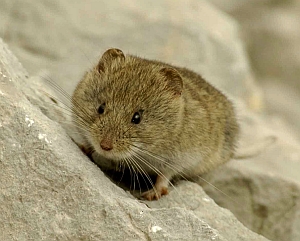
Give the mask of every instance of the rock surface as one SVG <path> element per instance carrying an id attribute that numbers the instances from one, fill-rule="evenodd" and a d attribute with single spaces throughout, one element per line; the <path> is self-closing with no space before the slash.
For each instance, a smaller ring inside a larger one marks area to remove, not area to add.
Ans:
<path id="1" fill-rule="evenodd" d="M 248 228 L 273 240 L 300 241 L 299 186 L 300 157 L 299 128 L 298 91 L 299 30 L 298 18 L 299 0 L 281 1 L 269 0 L 265 1 L 213 0 L 222 9 L 236 18 L 241 24 L 203 0 L 191 0 L 174 4 L 172 0 L 158 1 L 111 1 L 87 0 L 84 4 L 74 1 L 13 1 L 0 0 L 0 34 L 29 71 L 32 77 L 26 79 L 27 72 L 1 42 L 0 47 L 0 228 L 0 240 L 204 240 L 267 240 L 246 229 L 226 210 L 218 207 L 202 190 L 198 185 L 188 182 L 177 183 L 175 190 L 158 202 L 141 203 L 109 181 L 100 170 L 82 155 L 59 126 L 49 118 L 61 123 L 66 122 L 64 113 L 47 97 L 58 94 L 41 81 L 41 74 L 56 81 L 70 93 L 86 68 L 90 67 L 103 51 L 110 47 L 118 47 L 127 52 L 165 61 L 183 66 L 187 66 L 200 73 L 208 80 L 236 99 L 243 129 L 241 145 L 246 147 L 262 141 L 269 136 L 276 136 L 277 140 L 259 155 L 243 160 L 234 160 L 204 177 L 220 190 L 199 181 L 205 190 L 219 204 L 231 210 Z M 263 110 L 262 93 L 266 99 L 268 110 L 273 110 L 273 116 L 260 115 L 247 111 L 249 107 L 255 110 Z M 263 84 L 261 89 L 255 84 L 250 64 Z M 250 57 L 250 62 L 243 47 L 245 42 Z M 282 116 L 286 117 L 294 126 L 288 126 Z M 240 40 L 240 30 L 244 38 L 244 43 Z M 291 86 L 288 90 L 285 81 Z"/>
<path id="2" fill-rule="evenodd" d="M 252 230 L 263 235 L 271 240 L 276 240 L 280 241 L 285 240 L 295 241 L 300 240 L 300 179 L 299 175 L 300 165 L 300 144 L 296 136 L 288 126 L 284 122 L 264 117 L 257 116 L 252 113 L 244 111 L 241 118 L 242 128 L 244 132 L 242 141 L 245 146 L 250 146 L 264 138 L 264 136 L 276 136 L 276 141 L 264 150 L 260 154 L 244 160 L 234 160 L 206 175 L 204 178 L 230 197 L 227 197 L 222 193 L 206 183 L 199 182 L 207 193 L 221 206 L 227 208 L 233 212 L 243 224 Z"/>
<path id="3" fill-rule="evenodd" d="M 285 79 L 287 82 L 300 90 L 300 84 L 299 80 L 300 70 L 300 42 L 300 0 L 268 0 L 264 1 L 250 0 L 246 1 L 230 0 L 226 1 L 220 0 L 211 0 L 214 4 L 233 16 L 237 19 L 242 26 L 241 30 L 247 45 L 246 45 L 253 68 L 260 77 L 265 78 Z"/>
<path id="4" fill-rule="evenodd" d="M 178 188 L 159 202 L 151 202 L 151 209 L 114 184 L 105 176 L 102 171 L 85 157 L 66 134 L 62 128 L 43 114 L 38 107 L 31 104 L 30 99 L 24 93 L 32 93 L 31 86 L 31 80 L 26 79 L 26 72 L 4 43 L 0 40 L 0 167 L 1 171 L 0 180 L 0 240 L 149 240 L 231 240 L 267 240 L 248 230 L 228 211 L 219 207 L 204 193 L 199 185 L 187 182 L 179 183 Z"/>
<path id="5" fill-rule="evenodd" d="M 241 26 L 240 30 L 243 37 L 252 67 L 260 83 L 263 87 L 265 91 L 266 106 L 269 112 L 274 116 L 280 116 L 285 118 L 293 127 L 297 132 L 298 139 L 300 139 L 300 112 L 297 104 L 300 100 L 300 24 L 300 0 L 268 0 L 264 1 L 250 0 L 246 1 L 232 0 L 211 0 L 214 4 L 231 15 L 239 22 Z"/>

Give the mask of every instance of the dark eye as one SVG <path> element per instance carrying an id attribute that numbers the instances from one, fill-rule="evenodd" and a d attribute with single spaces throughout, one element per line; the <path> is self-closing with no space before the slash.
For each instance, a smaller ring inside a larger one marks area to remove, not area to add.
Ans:
<path id="1" fill-rule="evenodd" d="M 100 105 L 97 111 L 98 111 L 99 114 L 103 114 L 104 112 L 105 107 L 105 103 L 104 103 Z"/>
<path id="2" fill-rule="evenodd" d="M 132 118 L 131 122 L 135 124 L 139 124 L 141 120 L 142 111 L 138 111 L 140 112 L 135 112 Z"/>

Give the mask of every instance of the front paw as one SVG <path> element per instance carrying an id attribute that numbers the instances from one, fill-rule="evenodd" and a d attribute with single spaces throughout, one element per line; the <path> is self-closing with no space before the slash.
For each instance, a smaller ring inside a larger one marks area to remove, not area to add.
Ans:
<path id="1" fill-rule="evenodd" d="M 149 201 L 156 200 L 160 199 L 162 195 L 166 195 L 168 194 L 168 190 L 167 187 L 162 187 L 158 189 L 155 188 L 154 190 L 154 188 L 143 193 L 142 192 L 142 197 L 148 200 Z"/>

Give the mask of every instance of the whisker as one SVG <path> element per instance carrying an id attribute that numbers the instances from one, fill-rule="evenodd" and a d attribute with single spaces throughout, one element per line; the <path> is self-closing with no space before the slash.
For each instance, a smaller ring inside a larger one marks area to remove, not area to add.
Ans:
<path id="1" fill-rule="evenodd" d="M 140 194 L 141 192 L 141 186 L 139 180 L 139 174 L 138 176 L 139 171 L 139 167 L 138 163 L 135 162 L 134 159 L 129 157 L 129 159 L 130 159 L 132 164 L 136 166 L 137 170 L 136 177 L 138 182 L 139 188 Z"/>
<path id="2" fill-rule="evenodd" d="M 144 177 L 144 175 L 152 186 L 152 188 L 155 188 L 155 186 L 154 186 L 150 177 L 146 171 L 142 168 L 134 158 L 134 156 L 130 159 L 132 159 L 133 163 L 135 163 L 135 164 L 142 175 L 141 175 L 147 188 L 147 190 L 150 190 L 147 184 L 147 182 Z M 140 189 L 140 195 L 141 193 L 141 187 Z"/>
<path id="3" fill-rule="evenodd" d="M 75 99 L 63 89 L 54 81 L 52 80 L 50 76 L 46 75 L 46 78 L 45 76 L 41 76 L 47 83 L 63 97 L 70 102 L 73 106 L 81 111 L 85 116 L 85 117 L 91 121 L 93 121 L 92 120 L 91 116 L 87 113 L 84 107 Z M 63 101 L 59 101 L 67 106 L 69 106 L 69 105 L 63 102 Z M 94 107 L 95 109 L 96 111 L 96 107 Z"/>
<path id="4" fill-rule="evenodd" d="M 131 130 L 133 126 L 130 126 L 130 127 L 126 129 L 123 133 L 124 136 L 129 130 Z"/>
<path id="5" fill-rule="evenodd" d="M 130 165 L 130 160 L 127 161 L 129 161 L 128 164 L 129 164 L 128 167 L 130 174 L 130 185 L 129 189 L 131 192 L 132 182 L 132 175 L 133 177 L 132 172 L 133 172 L 132 169 L 132 165 Z"/>
<path id="6" fill-rule="evenodd" d="M 86 120 L 73 111 L 68 105 L 63 102 L 52 95 L 42 90 L 42 92 L 43 92 L 47 95 L 53 99 L 54 99 L 58 102 L 64 105 L 65 106 L 54 105 L 56 104 L 50 104 L 58 108 L 59 108 L 62 113 L 66 116 L 70 117 L 74 120 L 73 121 L 86 125 Z M 77 118 L 75 119 L 72 117 L 76 116 Z M 64 112 L 65 111 L 69 112 L 68 113 Z M 63 109 L 64 111 L 62 111 Z"/>
<path id="7" fill-rule="evenodd" d="M 156 194 L 157 196 L 158 194 L 158 193 L 153 182 L 152 181 L 148 173 L 140 166 L 140 169 L 141 171 L 146 177 L 150 183 L 152 187 Z M 144 162 L 139 156 L 133 155 L 131 156 L 138 158 L 141 162 L 145 163 Z M 147 184 L 146 185 L 148 190 L 150 189 L 148 187 Z M 130 150 L 134 152 L 132 149 Z"/>
<path id="8" fill-rule="evenodd" d="M 76 123 L 69 121 L 61 121 L 60 119 L 59 123 L 61 124 L 70 125 L 75 127 L 79 130 L 83 131 L 83 133 L 79 132 L 80 131 L 74 132 L 76 131 L 70 130 L 68 128 L 67 132 L 71 132 L 79 134 L 87 133 L 91 132 L 91 129 L 87 129 L 89 128 L 86 126 L 81 125 L 83 124 L 78 124 L 75 122 Z"/>
<path id="9" fill-rule="evenodd" d="M 70 101 L 71 99 L 71 95 L 70 95 L 63 89 L 54 81 L 53 81 L 51 77 L 47 75 L 43 76 L 40 77 L 54 90 L 63 97 L 65 98 L 63 99 Z M 60 101 L 64 103 L 62 100 Z M 48 94 L 47 91 L 46 93 Z M 65 104 L 67 105 L 66 102 Z"/>
<path id="10" fill-rule="evenodd" d="M 155 158 L 160 161 L 164 163 L 162 164 L 169 165 L 170 168 L 173 168 L 173 165 L 177 165 L 175 163 L 171 163 L 170 165 L 171 160 L 168 159 L 164 157 L 149 151 L 136 145 L 132 144 L 131 145 L 133 146 L 138 149 L 138 150 L 151 157 Z M 179 172 L 182 170 L 178 169 L 174 169 L 178 172 Z"/>
<path id="11" fill-rule="evenodd" d="M 165 179 L 169 184 L 169 185 L 173 187 L 176 192 L 177 192 L 177 189 L 176 188 L 168 178 L 157 168 L 143 158 L 139 153 L 132 149 L 131 149 L 135 154 L 138 159 L 147 166 L 154 171 L 155 171 L 156 174 L 159 175 Z"/>

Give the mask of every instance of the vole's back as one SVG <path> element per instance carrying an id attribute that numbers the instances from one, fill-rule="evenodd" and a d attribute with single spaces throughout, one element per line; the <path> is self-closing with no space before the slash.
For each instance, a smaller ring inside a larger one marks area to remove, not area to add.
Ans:
<path id="1" fill-rule="evenodd" d="M 220 91 L 207 82 L 198 74 L 185 68 L 176 67 L 176 69 L 183 78 L 183 96 L 185 100 L 184 125 L 182 135 L 183 144 L 185 148 L 189 149 L 190 146 L 198 145 L 201 151 L 202 160 L 196 168 L 191 171 L 191 175 L 198 175 L 208 171 L 229 160 L 233 157 L 239 132 L 239 127 L 237 121 L 236 116 L 232 102 Z"/>

